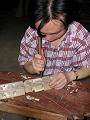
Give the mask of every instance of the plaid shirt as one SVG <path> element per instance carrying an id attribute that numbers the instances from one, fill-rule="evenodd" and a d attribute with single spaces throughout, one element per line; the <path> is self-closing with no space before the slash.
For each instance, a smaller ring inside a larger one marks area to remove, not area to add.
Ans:
<path id="1" fill-rule="evenodd" d="M 44 52 L 46 60 L 46 64 L 44 74 L 45 75 L 53 74 L 59 72 L 63 72 L 68 71 L 68 72 L 73 70 L 78 69 L 82 67 L 90 67 L 90 33 L 79 23 L 74 21 L 72 24 L 70 24 L 64 38 L 58 47 L 59 48 L 56 48 L 53 46 L 51 44 L 46 38 L 43 38 L 42 43 L 43 49 L 44 47 Z M 20 49 L 20 53 L 18 59 L 20 65 L 24 65 L 27 61 L 31 61 L 36 53 L 37 53 L 37 42 L 38 36 L 37 31 L 29 27 L 26 31 L 24 36 L 21 42 Z"/>

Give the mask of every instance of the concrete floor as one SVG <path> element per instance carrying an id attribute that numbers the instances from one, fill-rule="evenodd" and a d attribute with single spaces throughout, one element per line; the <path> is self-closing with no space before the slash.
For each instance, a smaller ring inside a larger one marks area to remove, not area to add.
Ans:
<path id="1" fill-rule="evenodd" d="M 10 13 L 4 13 L 0 15 L 0 71 L 21 71 L 21 69 L 19 65 L 18 64 L 17 57 L 18 59 L 19 50 L 20 42 L 24 34 L 24 33 L 28 26 L 28 23 L 26 18 L 16 18 L 15 15 L 14 15 Z"/>

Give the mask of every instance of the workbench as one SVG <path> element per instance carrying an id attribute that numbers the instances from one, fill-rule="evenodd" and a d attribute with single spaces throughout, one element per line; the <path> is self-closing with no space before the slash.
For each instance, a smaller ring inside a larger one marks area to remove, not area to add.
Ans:
<path id="1" fill-rule="evenodd" d="M 87 116 L 89 117 L 90 115 L 90 83 L 82 82 L 86 80 L 79 80 L 81 81 L 76 81 L 67 85 L 62 89 L 58 90 L 51 89 L 47 90 L 44 91 L 44 90 L 36 92 L 31 92 L 24 94 L 26 95 L 17 96 L 17 97 L 0 100 L 0 111 L 8 112 L 10 113 L 14 113 L 27 116 L 29 117 L 29 116 L 40 119 L 41 120 L 65 120 L 69 119 L 71 120 L 75 120 L 80 119 L 78 120 L 83 120 L 83 118 Z M 24 81 L 25 79 L 25 77 L 24 77 L 23 78 L 21 73 L 11 72 L 0 72 L 0 84 L 12 83 L 13 82 L 20 81 Z M 34 76 L 27 75 L 27 78 L 33 77 L 34 79 Z M 23 75 L 24 76 L 24 73 Z"/>

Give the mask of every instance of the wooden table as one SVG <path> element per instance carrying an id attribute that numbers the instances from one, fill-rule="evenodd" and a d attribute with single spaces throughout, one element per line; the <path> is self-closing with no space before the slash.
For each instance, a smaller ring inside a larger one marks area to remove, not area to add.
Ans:
<path id="1" fill-rule="evenodd" d="M 82 120 L 84 115 L 90 115 L 90 83 L 87 84 L 87 83 L 80 81 L 77 82 L 71 83 L 63 88 L 63 89 L 56 91 L 57 90 L 52 90 L 42 91 L 35 93 L 36 92 L 28 93 L 28 94 L 17 97 L 4 100 L 1 100 L 0 105 L 0 111 L 6 111 L 4 112 L 14 113 L 22 115 L 29 116 L 36 118 L 38 118 L 42 120 L 67 120 L 67 118 L 71 119 L 78 119 Z M 16 81 L 20 81 L 25 79 L 21 77 L 21 74 L 12 72 L 0 72 L 0 84 L 13 82 Z M 32 97 L 36 99 L 27 99 L 27 96 L 31 96 Z"/>

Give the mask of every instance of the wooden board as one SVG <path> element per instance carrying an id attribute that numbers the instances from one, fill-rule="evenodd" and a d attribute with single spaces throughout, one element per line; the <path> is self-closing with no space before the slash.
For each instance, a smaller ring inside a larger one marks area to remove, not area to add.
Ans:
<path id="1" fill-rule="evenodd" d="M 24 94 L 26 95 L 19 96 L 14 98 L 7 99 L 7 101 L 6 101 L 9 105 L 13 107 L 14 105 L 19 107 L 19 109 L 23 107 L 28 108 L 26 109 L 31 108 L 38 109 L 43 111 L 47 111 L 47 112 L 59 114 L 65 116 L 71 117 L 75 117 L 82 118 L 84 114 L 90 114 L 90 83 L 87 84 L 87 83 L 80 81 L 76 82 L 74 82 L 69 84 L 62 89 L 60 90 L 56 90 L 52 89 L 46 90 L 45 91 L 41 89 L 40 91 L 34 92 L 36 91 L 30 92 L 29 93 L 28 88 L 26 91 L 28 92 Z M 26 77 L 24 74 L 15 73 L 13 72 L 0 72 L 0 84 L 10 83 L 15 82 L 23 81 L 23 83 L 27 86 L 28 86 L 28 81 L 27 83 L 28 78 L 32 80 L 32 76 L 27 75 Z M 3 103 L 6 100 L 2 100 Z M 5 108 L 0 108 L 0 109 L 4 109 Z M 25 81 L 27 82 L 24 83 L 24 81 Z M 34 79 L 34 76 L 33 77 Z"/>

